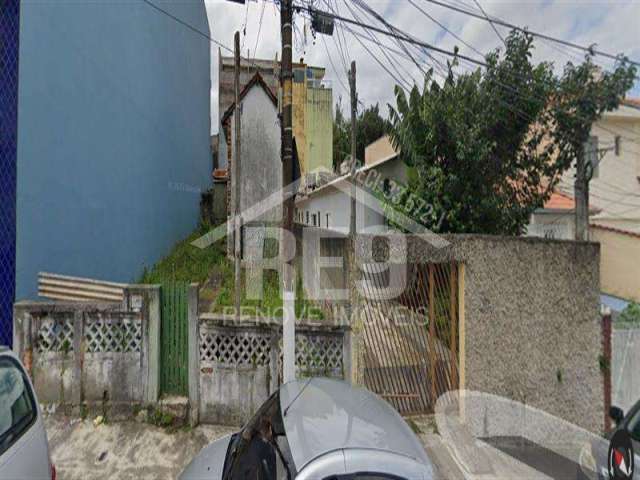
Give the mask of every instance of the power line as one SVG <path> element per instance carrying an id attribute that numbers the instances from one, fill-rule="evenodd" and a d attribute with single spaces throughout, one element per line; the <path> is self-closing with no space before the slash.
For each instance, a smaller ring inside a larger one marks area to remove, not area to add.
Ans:
<path id="1" fill-rule="evenodd" d="M 142 1 L 158 11 L 165 15 L 189 29 L 210 41 L 211 42 L 232 53 L 233 53 L 233 50 L 214 38 L 179 18 L 167 11 L 158 6 L 149 0 L 142 0 Z"/>
<path id="2" fill-rule="evenodd" d="M 255 44 L 253 57 L 256 58 L 257 54 L 257 49 L 261 32 L 263 22 L 263 18 L 265 10 L 266 5 L 266 1 L 263 1 L 260 17 L 259 22 L 259 26 Z"/>
<path id="3" fill-rule="evenodd" d="M 403 33 L 402 35 L 394 32 L 400 32 L 397 28 L 385 21 L 386 24 L 395 31 L 391 32 L 371 25 L 367 25 L 363 23 L 337 14 L 326 12 L 322 12 L 323 14 L 341 22 L 347 23 L 367 29 L 375 31 L 378 33 L 408 42 L 430 50 L 438 52 L 448 56 L 461 58 L 480 66 L 487 67 L 486 63 L 461 54 L 449 51 L 410 37 Z M 304 6 L 296 5 L 296 8 L 307 11 L 312 14 L 317 11 L 313 8 Z"/>
<path id="4" fill-rule="evenodd" d="M 615 60 L 620 60 L 620 55 L 615 55 L 596 49 L 594 45 L 588 47 L 530 30 L 505 21 L 495 17 L 486 17 L 469 10 L 465 9 L 437 0 L 425 0 L 431 3 L 438 5 L 481 20 L 490 22 L 505 27 L 529 34 L 533 36 L 551 41 L 573 48 L 582 50 L 592 55 L 598 55 Z M 630 64 L 640 66 L 640 62 L 638 62 L 627 59 Z"/>
<path id="5" fill-rule="evenodd" d="M 506 43 L 504 37 L 500 34 L 492 20 L 489 17 L 478 0 L 474 0 L 475 3 L 480 10 L 484 16 L 490 23 L 492 28 L 498 37 L 502 42 L 502 43 L 506 45 Z"/>

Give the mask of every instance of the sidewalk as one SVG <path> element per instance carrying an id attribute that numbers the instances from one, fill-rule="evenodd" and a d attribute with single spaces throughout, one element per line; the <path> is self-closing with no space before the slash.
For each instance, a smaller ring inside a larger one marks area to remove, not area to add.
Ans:
<path id="1" fill-rule="evenodd" d="M 104 479 L 125 480 L 165 480 L 174 480 L 188 462 L 206 445 L 212 441 L 237 430 L 232 427 L 205 425 L 190 429 L 184 429 L 173 432 L 145 423 L 139 423 L 134 421 L 100 425 L 96 427 L 90 419 L 82 421 L 82 419 L 54 416 L 48 416 L 45 420 L 53 461 L 57 470 L 59 480 L 100 480 Z"/>

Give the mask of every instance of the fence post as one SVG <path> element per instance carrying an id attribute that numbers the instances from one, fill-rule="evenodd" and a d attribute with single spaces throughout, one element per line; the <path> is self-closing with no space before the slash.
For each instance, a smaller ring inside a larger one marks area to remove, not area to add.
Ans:
<path id="1" fill-rule="evenodd" d="M 352 363 L 352 358 L 351 331 L 349 326 L 344 326 L 342 330 L 343 334 L 343 379 L 350 384 L 351 384 L 353 380 Z"/>
<path id="2" fill-rule="evenodd" d="M 612 319 L 610 309 L 603 309 L 602 314 L 601 326 L 602 330 L 602 357 L 600 363 L 601 372 L 603 376 L 604 406 L 604 433 L 610 432 L 611 424 L 609 414 L 612 400 L 611 383 L 612 346 L 611 344 L 612 330 Z"/>
<path id="3" fill-rule="evenodd" d="M 74 405 L 80 406 L 83 400 L 83 386 L 82 375 L 84 356 L 84 315 L 81 309 L 73 311 L 73 326 L 74 330 L 73 343 L 73 356 L 74 362 L 72 374 L 73 383 L 72 385 L 71 404 Z"/>
<path id="4" fill-rule="evenodd" d="M 160 300 L 161 291 L 159 285 L 148 286 L 146 296 L 148 304 L 146 307 L 147 317 L 147 328 L 143 330 L 143 345 L 146 343 L 147 347 L 145 353 L 147 357 L 146 403 L 157 403 L 159 398 L 160 382 L 160 334 L 161 298 Z M 146 342 L 144 341 L 145 332 L 147 336 Z"/>
<path id="5" fill-rule="evenodd" d="M 200 400 L 199 396 L 200 354 L 199 317 L 198 305 L 199 301 L 199 283 L 191 283 L 188 288 L 188 382 L 189 404 L 189 418 L 191 427 L 196 426 L 199 422 L 199 414 Z"/>
<path id="6" fill-rule="evenodd" d="M 32 354 L 30 342 L 31 338 L 30 332 L 31 316 L 27 310 L 27 309 L 20 307 L 19 304 L 14 304 L 13 313 L 13 350 L 21 361 L 22 361 L 27 372 L 31 377 L 32 361 Z"/>
<path id="7" fill-rule="evenodd" d="M 279 378 L 278 380 L 279 372 L 278 366 L 279 352 L 279 330 L 273 327 L 270 339 L 270 348 L 269 371 L 270 377 L 269 394 L 273 393 L 278 389 L 279 385 Z"/>

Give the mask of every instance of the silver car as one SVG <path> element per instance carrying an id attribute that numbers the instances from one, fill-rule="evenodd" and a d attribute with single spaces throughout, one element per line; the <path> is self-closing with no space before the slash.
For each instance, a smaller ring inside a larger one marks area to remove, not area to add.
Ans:
<path id="1" fill-rule="evenodd" d="M 324 378 L 314 378 L 285 384 L 265 402 L 256 414 L 240 432 L 223 438 L 204 448 L 181 474 L 180 480 L 311 480 L 383 480 L 417 479 L 428 480 L 433 478 L 433 467 L 418 438 L 398 413 L 385 401 L 368 391 L 350 386 L 346 383 Z"/>
<path id="2" fill-rule="evenodd" d="M 55 470 L 50 460 L 48 442 L 41 413 L 30 381 L 18 359 L 8 348 L 0 346 L 0 479 L 15 480 L 21 479 L 38 480 L 51 479 L 55 480 L 56 475 Z"/>

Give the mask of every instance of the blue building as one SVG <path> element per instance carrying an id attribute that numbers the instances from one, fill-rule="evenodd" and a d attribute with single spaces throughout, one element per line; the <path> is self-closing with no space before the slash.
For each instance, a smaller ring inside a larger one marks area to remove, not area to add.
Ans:
<path id="1" fill-rule="evenodd" d="M 2 149 L 0 153 L 0 242 L 0 344 L 10 342 L 11 306 L 14 300 L 37 297 L 37 273 L 43 271 L 125 282 L 136 280 L 146 266 L 150 266 L 169 251 L 174 243 L 192 231 L 198 223 L 199 192 L 209 187 L 211 176 L 210 137 L 210 44 L 207 39 L 144 2 L 35 2 L 3 0 L 0 16 L 3 67 L 0 76 L 0 109 L 2 113 Z M 157 1 L 162 9 L 205 34 L 210 33 L 203 0 Z"/>

